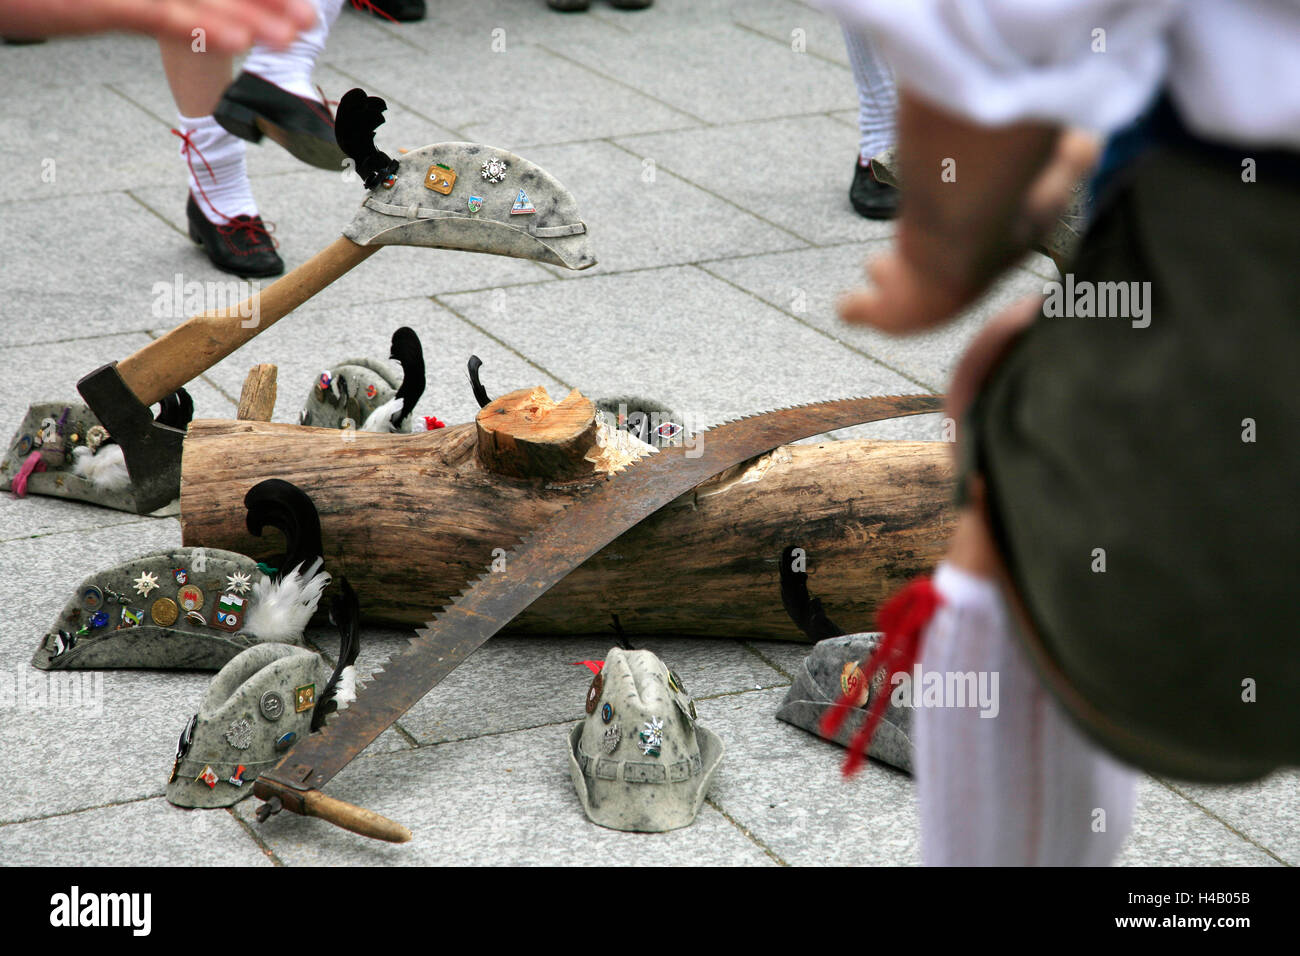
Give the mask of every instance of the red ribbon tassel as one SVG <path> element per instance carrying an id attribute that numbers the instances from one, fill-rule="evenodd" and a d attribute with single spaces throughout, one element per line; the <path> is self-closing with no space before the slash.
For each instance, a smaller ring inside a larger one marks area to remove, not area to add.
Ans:
<path id="1" fill-rule="evenodd" d="M 866 750 L 890 698 L 894 674 L 911 671 L 920 654 L 924 629 L 943 602 L 929 577 L 920 577 L 910 582 L 880 608 L 877 617 L 877 627 L 884 635 L 876 649 L 861 666 L 868 687 L 879 668 L 885 668 L 885 684 L 870 705 L 866 719 L 850 742 L 843 772 L 846 777 L 856 772 L 863 762 Z M 820 727 L 823 736 L 833 738 L 851 712 L 857 709 L 852 705 L 858 693 L 852 691 L 843 694 L 823 716 Z"/>
<path id="2" fill-rule="evenodd" d="M 571 666 L 584 666 L 591 670 L 593 674 L 599 674 L 603 668 L 603 661 L 584 660 L 577 662 L 571 662 Z"/>

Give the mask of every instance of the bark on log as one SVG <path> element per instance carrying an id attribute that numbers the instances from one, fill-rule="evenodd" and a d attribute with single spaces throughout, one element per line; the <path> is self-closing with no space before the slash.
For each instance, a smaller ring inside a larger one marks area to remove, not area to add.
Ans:
<path id="1" fill-rule="evenodd" d="M 777 562 L 784 546 L 802 547 L 807 555 L 810 589 L 838 625 L 850 630 L 870 630 L 878 603 L 915 575 L 932 569 L 953 525 L 949 447 L 942 442 L 840 441 L 821 444 L 786 446 L 726 473 L 672 503 L 595 555 L 512 623 L 505 633 L 610 635 L 613 614 L 627 633 L 802 639 L 781 605 Z M 225 548 L 264 558 L 281 549 L 281 542 L 255 539 L 246 532 L 242 499 L 249 487 L 267 476 L 292 480 L 313 497 L 320 511 L 328 570 L 348 577 L 358 593 L 366 620 L 420 625 L 519 539 L 591 487 L 585 480 L 554 485 L 492 473 L 479 461 L 475 423 L 409 435 L 382 435 L 253 422 L 201 420 L 192 423 L 185 442 L 181 504 L 184 543 Z"/>
<path id="2" fill-rule="evenodd" d="M 272 418 L 277 394 L 277 365 L 264 363 L 252 366 L 243 384 L 236 417 L 241 420 L 249 420 L 269 422 Z"/>

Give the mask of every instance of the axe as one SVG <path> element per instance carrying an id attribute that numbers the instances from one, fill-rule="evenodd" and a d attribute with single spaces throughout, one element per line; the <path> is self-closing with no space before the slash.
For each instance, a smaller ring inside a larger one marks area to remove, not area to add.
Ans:
<path id="1" fill-rule="evenodd" d="M 338 143 L 353 160 L 369 192 L 357 214 L 333 243 L 241 304 L 198 314 L 123 360 L 102 366 L 81 379 L 77 386 L 91 413 L 119 444 L 130 479 L 130 493 L 105 496 L 89 493 L 87 481 L 70 473 L 24 475 L 35 492 L 95 501 L 125 510 L 148 514 L 178 497 L 183 430 L 155 421 L 149 408 L 220 361 L 386 245 L 425 246 L 531 259 L 580 271 L 596 263 L 574 197 L 556 179 L 536 165 L 505 150 L 475 143 L 453 142 L 425 146 L 393 159 L 373 147 L 373 132 L 382 121 L 384 101 L 353 89 L 340 102 L 336 124 Z M 0 467 L 0 479 L 7 489 L 31 446 L 30 425 L 26 418 Z"/>

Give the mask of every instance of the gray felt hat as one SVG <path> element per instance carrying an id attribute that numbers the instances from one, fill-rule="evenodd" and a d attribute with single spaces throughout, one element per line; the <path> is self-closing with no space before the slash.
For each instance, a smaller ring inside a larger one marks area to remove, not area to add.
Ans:
<path id="1" fill-rule="evenodd" d="M 247 648 L 267 640 L 293 640 L 291 626 L 286 634 L 282 594 L 303 576 L 289 575 L 281 585 L 272 583 L 250 557 L 220 549 L 180 548 L 146 555 L 89 576 L 77 586 L 36 651 L 32 663 L 42 669 L 145 668 L 218 669 Z M 254 632 L 260 619 L 272 623 L 274 633 L 260 637 Z M 259 616 L 254 610 L 265 597 L 278 606 Z M 311 610 L 305 605 L 289 609 L 305 621 Z"/>
<path id="2" fill-rule="evenodd" d="M 683 419 L 667 405 L 641 396 L 622 395 L 594 400 L 593 404 L 614 426 L 624 429 L 643 442 L 659 448 L 683 444 L 687 436 Z"/>
<path id="3" fill-rule="evenodd" d="M 387 244 L 418 245 L 464 250 L 535 259 L 571 269 L 585 269 L 595 264 L 584 222 L 579 217 L 576 200 L 566 188 L 542 168 L 505 150 L 474 143 L 452 142 L 426 146 L 399 156 L 396 178 L 374 187 L 343 235 L 363 245 Z"/>
<path id="4" fill-rule="evenodd" d="M 22 497 L 29 493 L 88 502 L 119 510 L 141 513 L 119 446 L 109 441 L 109 434 L 89 407 L 79 402 L 42 402 L 30 406 L 0 461 L 0 488 Z M 184 428 L 193 409 L 190 402 L 189 411 L 181 414 L 182 421 L 160 420 Z M 174 514 L 176 510 L 174 502 L 155 513 Z"/>
<path id="5" fill-rule="evenodd" d="M 776 714 L 777 718 L 821 737 L 820 722 L 827 709 L 844 694 L 855 687 L 860 695 L 865 688 L 866 694 L 857 699 L 864 719 L 868 706 L 887 688 L 881 671 L 867 688 L 859 663 L 875 650 L 882 636 L 878 633 L 861 633 L 840 636 L 820 641 L 803 663 L 794 682 Z M 869 756 L 907 772 L 912 772 L 912 708 L 896 706 L 891 702 L 886 708 L 867 751 Z M 850 718 L 842 724 L 832 741 L 846 747 L 862 721 Z"/>
<path id="6" fill-rule="evenodd" d="M 423 349 L 417 332 L 405 325 L 393 332 L 388 356 L 403 368 L 400 376 L 382 362 L 368 359 L 351 359 L 322 372 L 313 383 L 300 419 L 302 425 L 345 429 L 349 428 L 380 432 L 411 433 L 416 417 L 413 412 L 427 385 Z"/>
<path id="7" fill-rule="evenodd" d="M 199 709 L 183 731 L 165 795 L 170 802 L 181 807 L 222 807 L 231 805 L 248 796 L 258 775 L 276 764 L 292 746 L 309 733 L 319 685 L 323 687 L 321 658 L 314 652 L 287 644 L 267 643 L 247 649 L 228 662 L 213 679 Z"/>
<path id="8" fill-rule="evenodd" d="M 299 424 L 306 426 L 341 429 L 348 427 L 349 419 L 353 428 L 360 429 L 374 411 L 394 399 L 401 382 L 400 376 L 387 363 L 365 358 L 352 358 L 322 371 L 313 384 L 300 413 Z"/>
<path id="9" fill-rule="evenodd" d="M 587 718 L 573 728 L 568 739 L 571 777 L 588 818 L 602 826 L 625 831 L 658 832 L 684 827 L 694 821 L 725 750 L 719 738 L 696 722 L 695 705 L 680 681 L 651 651 L 611 649 L 600 673 L 593 677 L 586 700 Z"/>

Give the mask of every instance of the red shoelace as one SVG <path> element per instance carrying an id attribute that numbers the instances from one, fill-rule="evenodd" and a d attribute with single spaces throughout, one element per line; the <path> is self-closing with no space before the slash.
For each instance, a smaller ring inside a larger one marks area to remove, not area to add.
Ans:
<path id="1" fill-rule="evenodd" d="M 185 157 L 194 182 L 207 206 L 211 211 L 225 220 L 224 224 L 214 223 L 219 234 L 229 239 L 242 231 L 247 242 L 252 245 L 261 245 L 263 238 L 269 239 L 273 247 L 279 245 L 270 234 L 275 226 L 263 222 L 259 217 L 244 215 L 232 217 L 218 210 L 206 193 L 194 167 L 193 156 L 197 155 L 207 171 L 210 180 L 215 183 L 215 174 L 202 152 L 193 141 L 193 131 L 183 132 L 174 128 L 170 131 L 183 141 L 182 153 Z"/>
<path id="2" fill-rule="evenodd" d="M 351 4 L 353 8 L 363 12 L 368 11 L 377 14 L 394 23 L 400 22 L 386 12 L 374 6 L 371 0 L 351 0 Z"/>

